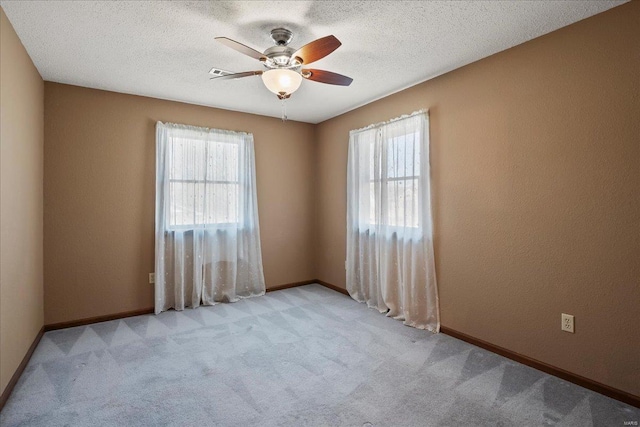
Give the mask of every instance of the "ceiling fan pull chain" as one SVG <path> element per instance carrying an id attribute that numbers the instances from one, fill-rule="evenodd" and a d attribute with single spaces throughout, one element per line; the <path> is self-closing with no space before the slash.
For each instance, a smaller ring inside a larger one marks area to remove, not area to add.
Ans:
<path id="1" fill-rule="evenodd" d="M 282 104 L 281 103 L 282 120 L 283 122 L 287 121 L 286 108 L 286 98 L 282 98 L 281 100 Z"/>

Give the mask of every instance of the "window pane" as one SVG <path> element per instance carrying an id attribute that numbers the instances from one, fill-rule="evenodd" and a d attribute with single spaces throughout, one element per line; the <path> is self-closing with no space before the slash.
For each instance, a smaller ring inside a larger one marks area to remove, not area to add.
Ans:
<path id="1" fill-rule="evenodd" d="M 391 138 L 387 141 L 387 170 L 386 177 L 393 178 L 411 176 L 418 176 L 420 169 L 420 156 L 419 133 L 414 133 L 393 138 Z"/>
<path id="2" fill-rule="evenodd" d="M 203 210 L 203 194 L 199 190 L 195 183 L 170 182 L 169 187 L 169 196 L 170 200 L 169 209 L 169 225 L 176 226 L 192 225 L 202 223 L 203 218 L 202 214 Z"/>
<path id="3" fill-rule="evenodd" d="M 239 185 L 234 183 L 230 184 L 222 184 L 209 182 L 203 183 L 170 182 L 170 200 L 169 225 L 174 226 L 184 226 L 226 223 L 237 223 L 239 219 Z"/>
<path id="4" fill-rule="evenodd" d="M 235 143 L 217 142 L 210 142 L 208 147 L 207 166 L 207 179 L 217 181 L 230 181 L 237 182 L 239 171 L 239 145 Z"/>
<path id="5" fill-rule="evenodd" d="M 384 156 L 382 165 L 376 163 L 376 156 L 372 145 L 368 154 L 370 178 L 369 187 L 361 193 L 369 200 L 362 200 L 369 205 L 362 205 L 368 218 L 362 218 L 370 224 L 387 225 L 397 227 L 419 227 L 418 202 L 418 178 L 420 174 L 420 133 L 416 132 L 387 139 L 382 147 Z"/>
<path id="6" fill-rule="evenodd" d="M 387 224 L 392 226 L 405 227 L 419 227 L 418 204 L 418 179 L 408 179 L 406 180 L 396 180 L 387 182 L 387 195 L 388 211 L 389 215 Z"/>
<path id="7" fill-rule="evenodd" d="M 174 138 L 172 140 L 169 154 L 171 158 L 169 176 L 173 180 L 179 180 L 238 181 L 239 165 L 239 145 L 235 143 L 217 142 L 213 141 L 193 140 Z"/>
<path id="8" fill-rule="evenodd" d="M 168 213 L 170 226 L 203 226 L 208 224 L 235 223 L 239 222 L 239 192 L 242 188 L 239 184 L 240 144 L 236 143 L 209 141 L 195 139 L 173 138 L 169 150 L 169 196 Z"/>
<path id="9" fill-rule="evenodd" d="M 177 179 L 186 180 L 204 180 L 206 171 L 205 167 L 206 149 L 205 141 L 199 140 L 193 140 L 181 138 L 173 138 L 170 143 L 169 155 L 170 159 L 169 166 L 170 164 L 169 177 L 173 180 Z"/>
<path id="10" fill-rule="evenodd" d="M 368 188 L 362 192 L 363 196 L 368 198 L 368 204 L 365 199 L 362 204 L 366 217 L 361 219 L 370 224 L 386 225 L 400 227 L 419 227 L 418 203 L 419 197 L 417 178 L 404 179 L 385 180 L 381 183 L 372 181 L 368 183 Z"/>
<path id="11" fill-rule="evenodd" d="M 208 184 L 206 190 L 205 217 L 207 224 L 231 223 L 235 223 L 239 221 L 239 184 Z"/>

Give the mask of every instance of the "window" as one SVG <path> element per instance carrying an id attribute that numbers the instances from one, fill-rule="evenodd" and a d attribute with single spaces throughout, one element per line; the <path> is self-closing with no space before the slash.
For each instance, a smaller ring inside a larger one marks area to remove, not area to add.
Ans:
<path id="1" fill-rule="evenodd" d="M 429 118 L 426 110 L 350 132 L 347 169 L 346 278 L 347 289 L 353 298 L 379 310 L 390 317 L 403 320 L 406 325 L 438 332 L 439 326 L 438 297 L 436 282 L 431 207 L 429 160 Z"/>
<path id="2" fill-rule="evenodd" d="M 253 135 L 249 133 L 157 122 L 156 127 L 155 278 L 155 314 L 173 308 L 181 310 L 188 306 L 197 307 L 201 304 L 211 305 L 223 301 L 236 301 L 240 298 L 261 295 L 265 292 L 261 253 L 255 172 L 255 157 Z"/>
<path id="3" fill-rule="evenodd" d="M 239 200 L 241 188 L 239 181 L 240 153 L 239 144 L 235 142 L 222 142 L 213 140 L 174 138 L 169 149 L 169 175 L 168 222 L 169 228 L 190 228 L 211 225 L 234 224 L 239 222 Z"/>
<path id="4" fill-rule="evenodd" d="M 419 193 L 418 189 L 420 173 L 420 131 L 407 134 L 387 137 L 377 153 L 373 145 L 370 149 L 369 163 L 370 169 L 369 193 L 370 197 L 369 216 L 369 223 L 399 227 L 419 227 L 418 207 Z M 386 199 L 376 203 L 376 197 Z M 386 205 L 385 209 L 379 209 L 380 205 Z"/>
<path id="5" fill-rule="evenodd" d="M 365 231 L 374 229 L 378 232 L 398 232 L 402 229 L 404 235 L 420 236 L 425 226 L 430 227 L 425 218 L 426 209 L 430 209 L 428 175 L 428 121 L 425 114 L 418 114 L 350 132 L 348 167 L 348 221 L 353 230 Z"/>
<path id="6" fill-rule="evenodd" d="M 156 131 L 157 150 L 156 173 L 156 222 L 164 230 L 178 230 L 223 228 L 227 230 L 232 226 L 243 228 L 253 228 L 257 226 L 257 205 L 255 191 L 255 166 L 253 142 L 253 136 L 248 133 L 163 123 L 159 122 Z"/>

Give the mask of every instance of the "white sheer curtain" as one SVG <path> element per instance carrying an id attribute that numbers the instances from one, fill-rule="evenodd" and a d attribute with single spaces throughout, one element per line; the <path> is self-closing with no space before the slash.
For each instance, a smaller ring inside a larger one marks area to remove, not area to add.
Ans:
<path id="1" fill-rule="evenodd" d="M 156 214 L 155 313 L 171 309 L 182 310 L 186 307 L 197 307 L 201 304 L 212 305 L 217 302 L 232 302 L 244 297 L 263 295 L 265 290 L 261 253 L 256 193 L 253 134 L 162 123 L 156 124 Z"/>
<path id="2" fill-rule="evenodd" d="M 429 123 L 427 113 L 422 111 L 384 123 L 350 132 L 347 187 L 347 289 L 353 298 L 411 326 L 439 332 L 439 310 L 434 261 L 429 171 Z"/>

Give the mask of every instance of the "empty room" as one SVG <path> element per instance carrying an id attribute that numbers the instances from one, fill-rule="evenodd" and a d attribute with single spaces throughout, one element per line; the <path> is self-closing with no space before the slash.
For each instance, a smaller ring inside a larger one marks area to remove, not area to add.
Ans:
<path id="1" fill-rule="evenodd" d="M 0 0 L 0 426 L 581 426 L 639 426 L 640 413 L 640 1 L 34 1 Z"/>

